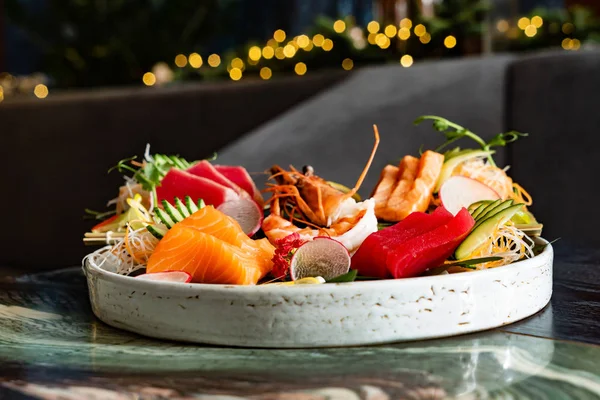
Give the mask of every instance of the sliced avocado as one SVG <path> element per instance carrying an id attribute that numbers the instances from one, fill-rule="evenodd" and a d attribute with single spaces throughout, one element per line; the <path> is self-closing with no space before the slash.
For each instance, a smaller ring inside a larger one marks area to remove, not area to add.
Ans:
<path id="1" fill-rule="evenodd" d="M 459 155 L 453 156 L 449 160 L 444 162 L 436 187 L 434 192 L 437 193 L 444 182 L 450 177 L 451 177 L 454 170 L 457 166 L 466 161 L 473 158 L 482 157 L 494 154 L 496 152 L 491 150 L 487 151 L 481 150 L 472 150 L 463 152 Z"/>
<path id="2" fill-rule="evenodd" d="M 492 217 L 503 210 L 508 208 L 512 206 L 513 204 L 513 200 L 508 200 L 503 202 L 494 208 L 489 211 L 484 215 L 480 215 L 478 219 L 476 219 L 476 223 L 474 228 L 475 228 L 488 218 Z"/>
<path id="3" fill-rule="evenodd" d="M 455 252 L 455 258 L 458 260 L 466 259 L 478 248 L 487 241 L 494 232 L 497 226 L 504 224 L 519 210 L 522 208 L 523 204 L 517 204 L 504 209 L 484 220 L 477 226 L 473 228 L 471 232 L 466 238 L 458 247 Z"/>
<path id="4" fill-rule="evenodd" d="M 482 205 L 487 205 L 493 202 L 493 200 L 482 200 L 471 204 L 472 205 L 469 205 L 468 210 L 472 215 L 474 211 Z"/>
<path id="5" fill-rule="evenodd" d="M 501 198 L 490 203 L 484 208 L 476 215 L 473 215 L 473 218 L 478 222 L 481 218 L 483 216 L 491 210 L 498 206 L 498 205 L 502 203 L 502 202 Z"/>

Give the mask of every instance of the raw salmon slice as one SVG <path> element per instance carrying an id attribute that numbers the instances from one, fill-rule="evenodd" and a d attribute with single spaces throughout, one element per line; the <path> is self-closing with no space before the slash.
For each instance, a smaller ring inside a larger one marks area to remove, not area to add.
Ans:
<path id="1" fill-rule="evenodd" d="M 152 273 L 170 270 L 184 271 L 190 274 L 194 283 L 201 283 L 247 285 L 254 285 L 270 271 L 260 257 L 226 242 L 216 237 L 193 228 L 181 224 L 177 224 L 168 231 L 158 244 L 147 265 L 147 273 Z"/>

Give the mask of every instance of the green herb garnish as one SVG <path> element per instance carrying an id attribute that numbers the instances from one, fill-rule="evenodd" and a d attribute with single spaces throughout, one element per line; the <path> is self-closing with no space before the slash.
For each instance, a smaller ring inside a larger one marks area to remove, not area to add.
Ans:
<path id="1" fill-rule="evenodd" d="M 357 270 L 350 270 L 349 272 L 338 276 L 326 281 L 328 283 L 336 283 L 351 282 L 355 280 L 357 276 L 358 272 Z"/>

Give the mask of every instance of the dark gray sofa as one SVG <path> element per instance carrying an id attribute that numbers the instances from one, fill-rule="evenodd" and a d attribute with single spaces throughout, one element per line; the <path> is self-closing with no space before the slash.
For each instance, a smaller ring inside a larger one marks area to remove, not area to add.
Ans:
<path id="1" fill-rule="evenodd" d="M 382 140 L 376 160 L 360 192 L 368 194 L 376 181 L 380 168 L 408 153 L 416 154 L 421 145 L 431 148 L 442 141 L 441 135 L 427 126 L 414 127 L 412 121 L 421 114 L 442 115 L 487 137 L 512 128 L 531 133 L 498 155 L 501 164 L 511 164 L 511 175 L 534 195 L 533 211 L 545 225 L 545 236 L 551 239 L 561 236 L 566 243 L 600 244 L 600 239 L 593 227 L 600 219 L 589 203 L 595 199 L 599 139 L 595 131 L 600 119 L 600 52 L 594 51 L 544 53 L 517 58 L 506 55 L 416 64 L 410 69 L 388 66 L 359 69 L 340 82 L 338 74 L 313 79 L 320 83 L 311 88 L 308 80 L 276 81 L 262 87 L 260 97 L 244 86 L 183 87 L 126 96 L 84 96 L 44 103 L 0 105 L 0 127 L 4 141 L 3 197 L 4 227 L 0 239 L 6 249 L 0 257 L 0 265 L 28 268 L 50 268 L 77 264 L 88 249 L 81 244 L 81 235 L 91 224 L 81 219 L 85 207 L 102 207 L 105 200 L 113 197 L 120 177 L 106 175 L 107 168 L 128 155 L 140 154 L 148 141 L 156 152 L 177 152 L 189 158 L 202 158 L 219 147 L 219 162 L 241 164 L 256 173 L 274 164 L 314 165 L 316 173 L 351 186 L 367 159 L 373 142 L 372 125 L 378 124 Z M 277 117 L 278 113 L 294 104 L 294 100 L 307 99 Z M 333 86 L 308 99 L 328 84 Z M 270 117 L 274 119 L 251 129 Z"/>

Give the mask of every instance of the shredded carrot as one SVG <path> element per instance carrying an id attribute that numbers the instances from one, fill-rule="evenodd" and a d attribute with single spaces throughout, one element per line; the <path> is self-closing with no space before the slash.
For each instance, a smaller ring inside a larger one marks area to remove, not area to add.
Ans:
<path id="1" fill-rule="evenodd" d="M 523 203 L 527 206 L 533 205 L 532 204 L 532 198 L 531 196 L 522 186 L 515 182 L 513 182 L 513 195 L 512 197 L 515 201 L 515 203 Z"/>

